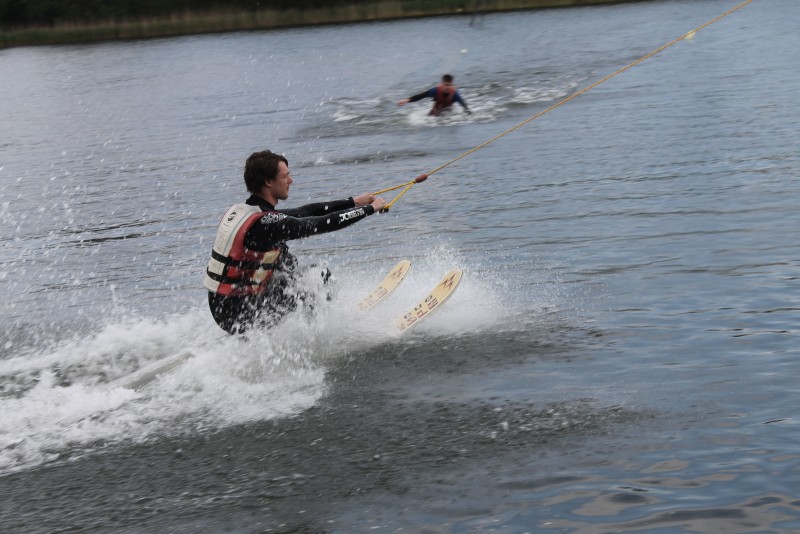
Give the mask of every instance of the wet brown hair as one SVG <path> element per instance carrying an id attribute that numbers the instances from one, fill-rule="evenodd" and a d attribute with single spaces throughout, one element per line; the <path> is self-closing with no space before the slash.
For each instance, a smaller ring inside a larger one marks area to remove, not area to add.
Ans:
<path id="1" fill-rule="evenodd" d="M 267 150 L 251 154 L 246 160 L 244 168 L 244 179 L 247 189 L 251 193 L 256 194 L 260 193 L 265 183 L 274 180 L 277 176 L 279 163 L 282 162 L 288 166 L 288 160 L 283 156 Z"/>

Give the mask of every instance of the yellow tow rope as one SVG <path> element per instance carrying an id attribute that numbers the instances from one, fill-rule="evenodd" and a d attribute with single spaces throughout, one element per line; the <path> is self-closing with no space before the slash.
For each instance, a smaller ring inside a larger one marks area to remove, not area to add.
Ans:
<path id="1" fill-rule="evenodd" d="M 488 145 L 523 126 L 550 111 L 562 105 L 610 79 L 684 39 L 692 36 L 697 32 L 743 7 L 754 0 L 746 0 L 732 9 L 722 14 L 636 60 L 564 99 L 483 143 L 454 158 L 446 163 L 425 174 L 420 175 L 411 181 L 372 193 L 376 195 L 404 187 L 398 195 L 386 205 L 382 211 L 386 211 L 415 184 L 424 181 L 429 176 L 441 170 L 472 153 Z"/>

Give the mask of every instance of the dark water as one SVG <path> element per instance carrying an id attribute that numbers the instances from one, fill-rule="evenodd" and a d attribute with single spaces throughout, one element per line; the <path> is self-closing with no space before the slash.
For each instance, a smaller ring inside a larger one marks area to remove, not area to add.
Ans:
<path id="1" fill-rule="evenodd" d="M 644 1 L 621 5 L 80 46 L 0 50 L 0 222 L 0 311 L 0 528 L 5 532 L 794 532 L 800 530 L 800 451 L 798 365 L 800 182 L 796 58 L 800 9 L 793 0 L 759 0 L 443 170 L 405 194 L 389 214 L 372 217 L 345 231 L 292 244 L 305 263 L 328 263 L 337 280 L 337 297 L 310 316 L 298 313 L 273 330 L 243 339 L 225 337 L 207 313 L 202 276 L 218 218 L 227 206 L 245 197 L 240 168 L 249 152 L 266 148 L 286 153 L 296 180 L 287 206 L 382 189 L 433 169 L 733 7 L 738 1 Z M 392 333 L 391 322 L 455 265 L 466 273 L 459 289 L 440 311 L 402 337 Z M 398 109 L 395 101 L 428 88 L 443 72 L 452 72 L 474 114 L 431 119 L 423 102 Z M 364 315 L 354 305 L 400 257 L 413 260 L 411 272 L 393 297 Z M 116 385 L 138 369 L 187 349 L 196 356 L 140 393 Z"/>

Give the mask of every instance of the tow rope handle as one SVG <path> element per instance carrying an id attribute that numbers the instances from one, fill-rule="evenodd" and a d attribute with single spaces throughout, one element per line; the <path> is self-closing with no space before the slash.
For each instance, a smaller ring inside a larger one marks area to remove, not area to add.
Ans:
<path id="1" fill-rule="evenodd" d="M 428 174 L 423 173 L 419 175 L 414 179 L 409 182 L 404 183 L 372 193 L 373 195 L 377 195 L 404 187 L 405 188 L 380 210 L 381 213 L 387 212 L 393 204 L 409 190 L 415 184 L 423 182 L 428 178 Z"/>

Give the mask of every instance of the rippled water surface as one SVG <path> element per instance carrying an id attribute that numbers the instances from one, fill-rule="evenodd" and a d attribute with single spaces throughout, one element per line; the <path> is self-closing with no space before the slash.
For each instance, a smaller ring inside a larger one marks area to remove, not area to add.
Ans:
<path id="1" fill-rule="evenodd" d="M 274 329 L 239 340 L 222 334 L 209 315 L 201 279 L 218 219 L 226 207 L 245 198 L 240 168 L 248 153 L 267 148 L 286 154 L 295 178 L 287 206 L 383 189 L 438 167 L 728 10 L 738 2 L 676 0 L 90 45 L 0 50 L 0 291 L 0 526 L 4 532 L 788 532 L 800 531 L 800 431 L 797 413 L 800 217 L 798 9 L 793 0 L 758 0 L 445 168 L 410 190 L 391 210 L 340 232 L 291 244 L 304 263 L 327 263 L 336 278 L 336 297 L 309 314 L 296 314 Z M 436 314 L 400 337 L 390 324 L 455 265 L 465 270 L 460 288 Z M 424 101 L 398 108 L 395 101 L 430 87 L 445 72 L 451 72 L 474 113 L 430 118 Z M 366 314 L 354 305 L 401 257 L 412 260 L 411 272 L 395 294 Z M 194 356 L 141 391 L 121 387 L 136 371 L 185 351 Z"/>

